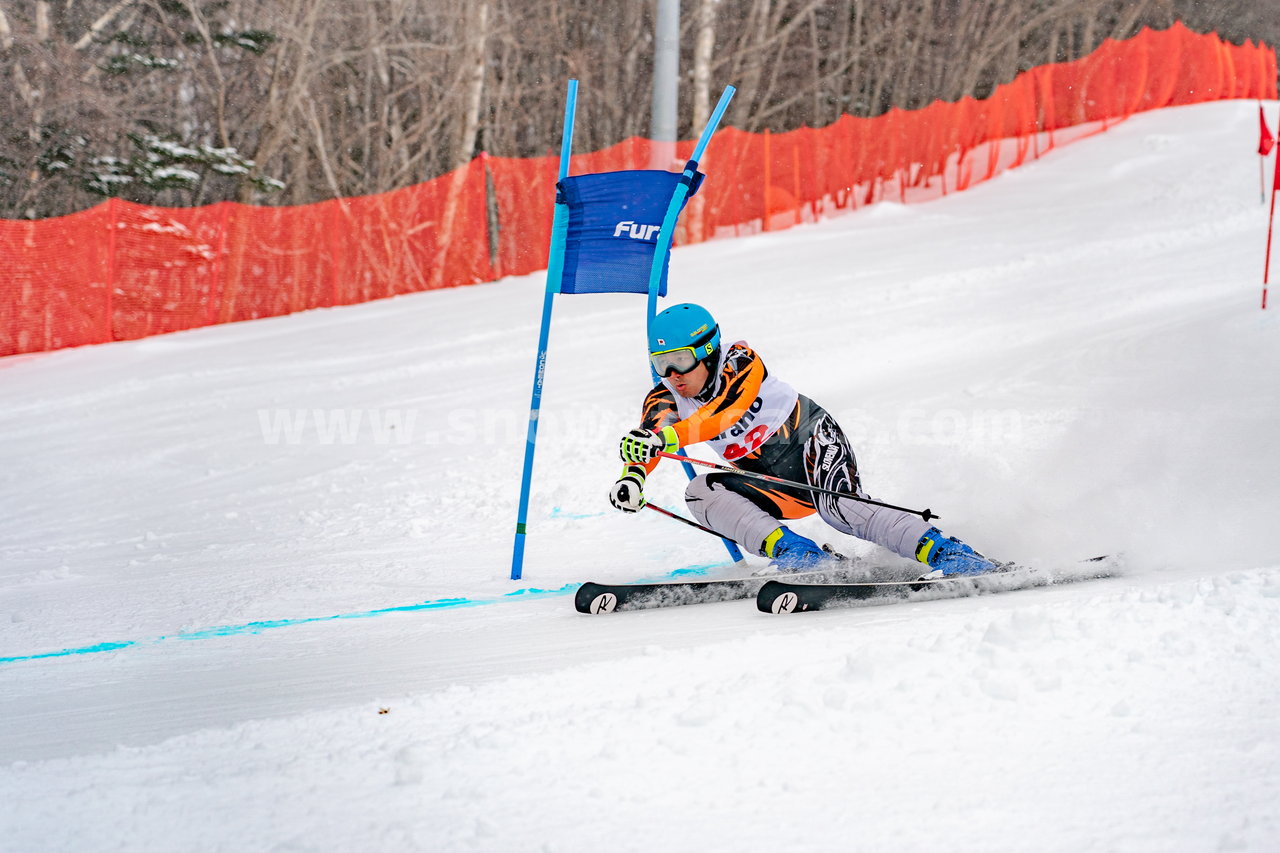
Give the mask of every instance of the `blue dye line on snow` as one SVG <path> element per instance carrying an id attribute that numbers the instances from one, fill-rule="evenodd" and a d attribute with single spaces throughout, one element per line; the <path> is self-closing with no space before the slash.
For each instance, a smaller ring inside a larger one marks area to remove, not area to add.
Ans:
<path id="1" fill-rule="evenodd" d="M 579 520 L 604 516 L 605 512 L 598 512 L 586 513 L 565 511 L 560 506 L 553 507 L 548 517 L 552 519 L 562 519 Z"/>
<path id="2" fill-rule="evenodd" d="M 0 657 L 0 664 L 23 661 L 60 657 L 76 654 L 89 654 L 112 651 L 136 645 L 135 641 L 126 641 L 124 642 L 106 642 L 75 649 L 66 649 L 54 652 L 41 653 L 29 655 L 6 657 Z"/>
<path id="3" fill-rule="evenodd" d="M 171 640 L 197 640 L 259 633 L 263 631 L 300 625 L 343 620 L 371 618 L 388 614 L 440 609 L 483 606 L 517 598 L 531 599 L 564 595 L 576 590 L 580 583 L 573 582 L 556 589 L 522 588 L 492 598 L 478 599 L 464 598 L 446 598 L 418 603 L 329 616 L 255 621 L 239 625 L 213 627 L 157 637 L 144 641 L 103 642 L 80 647 L 26 655 L 0 656 L 0 665 L 18 662 L 103 653 L 146 644 L 153 644 Z M 690 566 L 672 571 L 654 581 L 706 575 L 710 570 L 724 567 L 724 563 L 709 563 Z"/>
<path id="4" fill-rule="evenodd" d="M 103 653 L 145 644 L 153 644 L 170 640 L 198 640 L 247 634 L 257 634 L 267 630 L 314 623 L 371 618 L 388 614 L 440 609 L 482 606 L 516 598 L 529 599 L 564 595 L 577 589 L 580 584 L 573 582 L 556 589 L 522 588 L 489 599 L 448 598 L 358 612 L 320 617 L 253 621 L 240 625 L 222 626 L 183 632 L 179 634 L 161 636 L 145 641 L 104 642 L 56 651 L 24 655 L 0 656 L 0 664 Z"/>
<path id="5" fill-rule="evenodd" d="M 650 583 L 704 576 L 715 570 L 723 570 L 727 567 L 725 562 L 715 562 L 713 563 L 697 564 L 674 570 L 661 576 L 642 579 L 638 582 L 645 582 Z M 737 575 L 727 575 L 731 577 Z"/>
<path id="6" fill-rule="evenodd" d="M 671 579 L 693 576 L 705 576 L 711 568 L 720 568 L 722 564 L 707 564 L 703 565 L 693 566 L 676 570 L 670 573 Z"/>

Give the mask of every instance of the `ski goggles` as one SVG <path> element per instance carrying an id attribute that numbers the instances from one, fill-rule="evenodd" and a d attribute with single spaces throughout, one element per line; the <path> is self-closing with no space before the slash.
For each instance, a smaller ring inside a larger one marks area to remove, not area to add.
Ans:
<path id="1" fill-rule="evenodd" d="M 702 358 L 710 355 L 714 350 L 713 344 L 709 342 L 695 347 L 684 347 L 656 352 L 650 354 L 651 365 L 657 376 L 665 378 L 674 373 L 683 375 L 693 370 Z"/>

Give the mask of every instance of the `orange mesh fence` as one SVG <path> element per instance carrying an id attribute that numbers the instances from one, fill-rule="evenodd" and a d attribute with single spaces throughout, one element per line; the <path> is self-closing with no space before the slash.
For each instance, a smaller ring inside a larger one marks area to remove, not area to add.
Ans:
<path id="1" fill-rule="evenodd" d="M 201 208 L 152 208 L 115 200 L 71 216 L 35 221 L 0 220 L 0 356 L 125 339 L 530 273 L 546 267 L 557 164 L 555 157 L 513 159 L 481 155 L 467 166 L 428 182 L 382 195 L 340 199 L 298 207 L 255 207 L 225 202 Z M 1277 56 L 1265 45 L 1230 45 L 1214 35 L 1197 35 L 1180 24 L 1161 32 L 1147 30 L 1124 42 L 1108 41 L 1082 60 L 1033 68 L 980 101 L 938 102 L 913 112 L 896 109 L 876 118 L 843 117 L 826 128 L 755 134 L 726 127 L 714 137 L 704 158 L 711 175 L 684 214 L 677 243 L 782 228 L 880 200 L 911 202 L 962 189 L 1139 111 L 1230 98 L 1277 98 Z M 604 150 L 573 156 L 571 174 L 650 167 L 655 143 L 634 137 Z M 679 168 L 692 151 L 693 142 L 679 142 L 671 168 Z"/>

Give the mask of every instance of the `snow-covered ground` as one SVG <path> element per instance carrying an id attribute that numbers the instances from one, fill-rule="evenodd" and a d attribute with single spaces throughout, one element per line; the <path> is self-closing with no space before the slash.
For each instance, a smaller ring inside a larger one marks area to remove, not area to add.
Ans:
<path id="1" fill-rule="evenodd" d="M 717 314 L 727 339 L 748 339 L 773 370 L 836 414 L 853 438 L 868 490 L 881 499 L 933 508 L 945 529 L 997 557 L 1054 564 L 1104 552 L 1127 555 L 1119 578 L 1001 594 L 788 616 L 761 615 L 750 601 L 587 618 L 572 611 L 571 592 L 580 581 L 661 578 L 680 568 L 733 573 L 717 541 L 649 512 L 627 518 L 608 508 L 618 435 L 635 422 L 646 386 L 642 298 L 572 297 L 557 301 L 524 580 L 507 578 L 542 285 L 541 276 L 138 341 L 0 361 L 0 849 L 7 851 L 282 851 L 1273 850 L 1280 849 L 1280 557 L 1280 309 L 1258 310 L 1267 211 L 1259 202 L 1255 104 L 1236 101 L 1148 113 L 958 196 L 907 207 L 887 203 L 814 226 L 676 250 L 672 301 L 701 301 Z M 651 500 L 680 510 L 684 475 L 665 466 L 651 479 Z M 805 520 L 798 529 L 864 556 L 874 551 Z"/>

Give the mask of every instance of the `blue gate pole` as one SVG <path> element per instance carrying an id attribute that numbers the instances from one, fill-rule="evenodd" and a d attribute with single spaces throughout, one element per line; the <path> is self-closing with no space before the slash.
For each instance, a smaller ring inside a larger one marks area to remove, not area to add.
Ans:
<path id="1" fill-rule="evenodd" d="M 697 170 L 698 164 L 736 90 L 734 86 L 727 86 L 702 132 L 690 159 L 686 164 L 680 181 L 676 187 L 665 214 L 659 233 L 648 285 L 648 324 L 650 328 L 657 313 L 657 301 L 662 275 L 662 263 L 667 257 L 674 235 L 675 226 Z M 737 544 L 731 540 L 722 537 L 722 541 L 734 562 L 741 562 L 744 558 Z M 681 462 L 682 467 L 690 481 L 696 476 L 692 466 L 686 462 Z M 676 452 L 680 455 L 686 455 L 682 449 Z M 660 379 L 653 373 L 655 383 Z"/>
<path id="2" fill-rule="evenodd" d="M 522 577 L 528 507 L 530 496 L 531 480 L 545 371 L 554 296 L 560 291 L 564 262 L 565 240 L 569 214 L 568 205 L 555 203 L 546 284 L 527 433 L 524 464 L 510 576 L 513 581 Z M 569 79 L 568 84 L 558 176 L 557 180 L 562 181 L 568 176 L 578 83 L 577 79 Z"/>
<path id="3" fill-rule="evenodd" d="M 734 86 L 727 86 L 702 132 L 691 157 L 684 169 L 681 180 L 676 187 L 667 209 L 659 233 L 648 284 L 648 313 L 650 324 L 657 313 L 657 302 L 662 273 L 662 261 L 666 258 L 674 238 L 675 225 L 697 170 L 698 165 L 736 90 Z"/>

